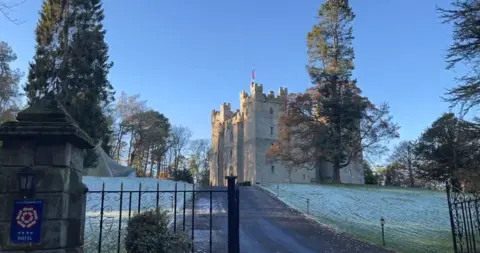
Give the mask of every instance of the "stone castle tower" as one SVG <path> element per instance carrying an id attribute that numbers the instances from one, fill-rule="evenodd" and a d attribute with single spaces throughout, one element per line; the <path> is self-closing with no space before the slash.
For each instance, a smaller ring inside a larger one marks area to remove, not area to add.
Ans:
<path id="1" fill-rule="evenodd" d="M 220 111 L 213 110 L 211 115 L 212 131 L 212 149 L 210 165 L 210 185 L 226 185 L 225 176 L 234 175 L 238 176 L 238 182 L 250 181 L 252 183 L 278 183 L 282 182 L 301 183 L 309 183 L 330 178 L 334 175 L 330 165 L 322 164 L 319 168 L 311 169 L 289 170 L 280 164 L 267 164 L 265 159 L 267 151 L 277 138 L 278 134 L 278 121 L 285 108 L 288 92 L 287 88 L 281 87 L 276 95 L 272 90 L 267 94 L 263 93 L 263 85 L 252 82 L 250 86 L 250 95 L 245 91 L 240 92 L 240 109 L 233 112 L 230 103 L 223 103 L 220 107 Z M 341 182 L 364 184 L 362 163 L 355 162 L 341 170 Z"/>

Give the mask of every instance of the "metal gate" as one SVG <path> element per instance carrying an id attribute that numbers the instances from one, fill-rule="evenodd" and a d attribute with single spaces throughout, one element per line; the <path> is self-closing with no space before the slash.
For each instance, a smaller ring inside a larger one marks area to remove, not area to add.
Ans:
<path id="1" fill-rule="evenodd" d="M 174 189 L 164 190 L 158 182 L 155 187 L 139 184 L 136 190 L 124 188 L 128 188 L 121 183 L 120 190 L 113 190 L 105 189 L 105 184 L 101 185 L 101 190 L 95 190 L 87 192 L 87 201 L 85 227 L 85 240 L 84 251 L 88 253 L 96 253 L 109 252 L 122 253 L 126 252 L 123 246 L 128 220 L 137 213 L 158 208 L 168 211 L 172 217 L 170 227 L 173 232 L 184 232 L 189 234 L 193 243 L 192 252 L 218 252 L 239 253 L 239 191 L 235 176 L 226 177 L 228 185 L 227 187 L 213 187 L 206 189 L 196 189 L 194 185 L 189 187 L 182 183 L 174 183 Z M 223 203 L 225 199 L 228 211 L 224 213 L 216 207 L 215 201 Z M 219 226 L 222 234 L 217 236 L 214 233 Z M 229 238 L 224 241 L 217 241 L 225 238 Z M 222 231 L 227 232 L 225 236 Z"/>
<path id="2" fill-rule="evenodd" d="M 475 253 L 480 252 L 480 197 L 478 194 L 470 193 L 465 193 L 448 182 L 446 186 L 447 198 L 448 203 L 454 250 L 455 253 Z"/>

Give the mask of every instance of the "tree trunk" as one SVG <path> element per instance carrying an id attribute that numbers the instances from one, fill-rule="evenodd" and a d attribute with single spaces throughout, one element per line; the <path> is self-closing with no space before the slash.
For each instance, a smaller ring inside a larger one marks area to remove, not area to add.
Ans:
<path id="1" fill-rule="evenodd" d="M 407 152 L 408 166 L 410 181 L 410 187 L 413 188 L 414 186 L 414 180 L 412 164 L 411 157 L 411 146 L 410 142 L 407 147 Z"/>
<path id="2" fill-rule="evenodd" d="M 335 161 L 333 165 L 333 183 L 336 183 L 341 184 L 340 175 L 340 163 L 339 161 Z"/>
<path id="3" fill-rule="evenodd" d="M 131 155 L 134 150 L 132 150 L 133 148 L 134 132 L 132 131 L 130 135 L 129 147 L 128 154 L 128 161 L 127 165 L 131 167 L 133 162 L 131 156 Z"/>
<path id="4" fill-rule="evenodd" d="M 143 169 L 145 174 L 147 175 L 147 171 L 149 160 L 150 151 L 150 147 L 148 147 L 145 153 L 145 150 L 144 153 L 143 157 L 142 162 L 144 161 L 144 166 L 143 164 L 144 169 Z"/>
<path id="5" fill-rule="evenodd" d="M 163 156 L 157 156 L 157 178 L 160 179 L 160 173 L 164 171 L 161 171 L 162 167 Z"/>
<path id="6" fill-rule="evenodd" d="M 122 141 L 124 134 L 124 129 L 122 123 L 119 128 L 119 132 L 117 137 L 117 141 L 115 149 L 116 157 L 115 157 L 118 163 L 121 157 L 122 145 Z"/>

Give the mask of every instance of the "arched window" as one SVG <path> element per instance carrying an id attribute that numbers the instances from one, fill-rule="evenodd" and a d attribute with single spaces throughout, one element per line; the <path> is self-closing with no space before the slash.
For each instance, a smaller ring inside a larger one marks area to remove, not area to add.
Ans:
<path id="1" fill-rule="evenodd" d="M 233 129 L 230 133 L 230 140 L 233 141 L 234 139 Z"/>
<path id="2" fill-rule="evenodd" d="M 271 166 L 271 173 L 273 174 L 275 171 L 275 167 L 273 166 Z"/>
<path id="3" fill-rule="evenodd" d="M 270 114 L 274 114 L 272 113 L 274 112 L 272 107 L 270 107 Z"/>

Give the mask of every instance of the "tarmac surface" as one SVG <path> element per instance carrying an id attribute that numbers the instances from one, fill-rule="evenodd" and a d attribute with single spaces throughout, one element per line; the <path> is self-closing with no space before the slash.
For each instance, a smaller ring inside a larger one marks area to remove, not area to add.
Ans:
<path id="1" fill-rule="evenodd" d="M 269 193 L 256 186 L 240 187 L 240 253 L 247 253 L 381 253 L 393 252 L 352 238 L 346 234 L 336 233 L 329 228 L 321 225 L 307 218 L 299 212 L 290 208 Z M 228 253 L 227 242 L 228 215 L 227 192 L 212 193 L 211 206 L 210 202 L 210 193 L 196 193 L 195 203 L 194 228 L 193 234 L 195 245 L 194 252 Z M 191 237 L 191 203 L 190 210 L 185 211 L 186 231 Z M 177 228 L 183 230 L 183 213 L 177 220 Z M 212 213 L 210 218 L 210 205 L 212 208 Z M 218 187 L 214 189 L 223 189 Z M 210 234 L 210 225 L 212 229 Z"/>

